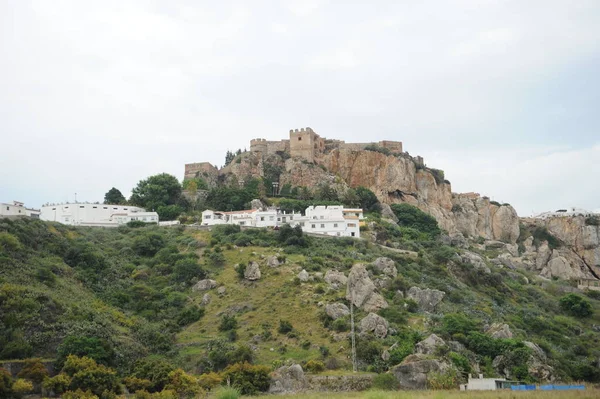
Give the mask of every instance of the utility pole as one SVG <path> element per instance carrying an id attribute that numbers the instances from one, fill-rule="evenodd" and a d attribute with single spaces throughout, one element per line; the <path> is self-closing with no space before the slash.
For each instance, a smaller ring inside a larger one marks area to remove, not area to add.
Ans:
<path id="1" fill-rule="evenodd" d="M 356 355 L 355 329 L 354 319 L 353 308 L 354 307 L 353 302 L 353 293 L 351 289 L 351 304 L 350 308 L 351 320 L 351 343 L 353 371 L 355 373 L 357 372 Z"/>

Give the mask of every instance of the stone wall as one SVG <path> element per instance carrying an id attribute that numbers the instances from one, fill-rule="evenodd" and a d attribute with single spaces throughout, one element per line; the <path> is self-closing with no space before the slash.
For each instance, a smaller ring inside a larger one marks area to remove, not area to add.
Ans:
<path id="1" fill-rule="evenodd" d="M 318 154 L 323 153 L 325 149 L 325 141 L 309 127 L 300 129 L 290 130 L 290 155 L 293 157 L 298 157 L 310 162 L 313 162 Z"/>
<path id="2" fill-rule="evenodd" d="M 185 168 L 184 179 L 189 179 L 197 177 L 210 176 L 218 175 L 218 169 L 208 162 L 197 163 L 185 164 Z"/>

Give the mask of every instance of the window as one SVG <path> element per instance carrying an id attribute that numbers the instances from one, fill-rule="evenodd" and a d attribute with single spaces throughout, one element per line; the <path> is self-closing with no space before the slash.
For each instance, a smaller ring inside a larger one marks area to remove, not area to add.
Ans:
<path id="1" fill-rule="evenodd" d="M 204 219 L 211 219 L 211 215 L 206 215 L 205 214 Z"/>
<path id="2" fill-rule="evenodd" d="M 246 222 L 242 221 L 239 223 L 241 227 L 242 226 L 246 224 L 244 223 Z"/>
<path id="3" fill-rule="evenodd" d="M 316 216 L 312 216 L 314 217 L 312 218 L 316 220 L 318 218 Z"/>
<path id="4" fill-rule="evenodd" d="M 339 237 L 341 235 L 340 232 L 338 232 L 335 234 Z"/>
<path id="5" fill-rule="evenodd" d="M 324 216 L 322 215 L 321 214 L 320 219 L 324 219 Z"/>
<path id="6" fill-rule="evenodd" d="M 320 224 L 321 229 L 322 228 L 325 228 L 325 224 Z"/>
<path id="7" fill-rule="evenodd" d="M 348 223 L 348 227 L 356 227 L 356 224 L 354 223 Z"/>
<path id="8" fill-rule="evenodd" d="M 84 206 L 80 206 L 79 208 L 84 208 Z"/>
<path id="9" fill-rule="evenodd" d="M 305 226 L 305 222 L 300 222 L 300 226 L 303 227 Z"/>
<path id="10" fill-rule="evenodd" d="M 333 227 L 337 228 L 338 226 L 338 224 L 336 223 L 334 223 Z"/>
<path id="11" fill-rule="evenodd" d="M 67 207 L 66 205 L 65 209 L 69 209 L 68 205 Z"/>
<path id="12" fill-rule="evenodd" d="M 52 210 L 56 210 L 56 208 L 52 208 Z"/>
<path id="13" fill-rule="evenodd" d="M 275 220 L 274 219 L 274 216 L 270 216 L 269 219 L 271 221 Z"/>
<path id="14" fill-rule="evenodd" d="M 103 207 L 103 209 L 108 209 L 108 207 Z"/>
<path id="15" fill-rule="evenodd" d="M 317 227 L 316 226 L 315 224 L 311 224 L 311 226 L 313 229 Z"/>
<path id="16" fill-rule="evenodd" d="M 281 221 L 281 218 L 279 217 L 278 216 L 277 221 Z"/>
<path id="17" fill-rule="evenodd" d="M 355 232 L 351 232 L 351 236 L 354 237 L 355 237 Z"/>
<path id="18" fill-rule="evenodd" d="M 118 208 L 117 207 L 113 207 L 113 210 L 117 210 Z"/>
<path id="19" fill-rule="evenodd" d="M 128 210 L 128 208 L 123 208 L 123 210 Z"/>
<path id="20" fill-rule="evenodd" d="M 302 139 L 302 137 L 298 137 L 298 141 L 301 141 Z"/>
<path id="21" fill-rule="evenodd" d="M 7 205 L 6 210 L 9 211 L 9 206 L 8 207 Z M 54 207 L 54 209 L 55 209 L 55 208 Z"/>
<path id="22" fill-rule="evenodd" d="M 18 213 L 21 213 L 21 210 L 18 210 Z"/>
<path id="23" fill-rule="evenodd" d="M 93 209 L 97 209 L 97 206 L 93 206 Z"/>
<path id="24" fill-rule="evenodd" d="M 260 221 L 265 221 L 265 217 L 263 216 L 264 217 L 260 217 Z"/>

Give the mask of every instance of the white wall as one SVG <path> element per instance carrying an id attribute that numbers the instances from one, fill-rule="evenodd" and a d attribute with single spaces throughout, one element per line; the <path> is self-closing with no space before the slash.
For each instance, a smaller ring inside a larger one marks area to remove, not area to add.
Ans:
<path id="1" fill-rule="evenodd" d="M 158 222 L 158 216 L 156 212 L 147 212 L 142 208 L 124 205 L 91 204 L 83 203 L 73 203 L 69 204 L 63 204 L 42 206 L 40 219 L 47 221 L 54 221 L 69 225 L 96 225 L 117 224 L 126 223 L 132 220 L 138 220 L 146 222 Z"/>
<path id="2" fill-rule="evenodd" d="M 0 216 L 18 216 L 39 217 L 40 211 L 32 209 L 27 208 L 21 205 L 9 204 L 4 203 L 0 203 Z"/>

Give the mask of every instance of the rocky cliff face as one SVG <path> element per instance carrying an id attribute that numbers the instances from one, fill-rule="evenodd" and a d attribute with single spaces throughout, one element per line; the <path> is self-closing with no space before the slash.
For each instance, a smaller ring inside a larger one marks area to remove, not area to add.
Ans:
<path id="1" fill-rule="evenodd" d="M 221 171 L 226 180 L 244 180 L 254 177 L 266 177 L 269 168 L 276 168 L 281 172 L 279 176 L 280 187 L 286 184 L 311 188 L 315 188 L 324 183 L 331 184 L 338 193 L 342 193 L 349 187 L 364 186 L 373 191 L 382 203 L 388 204 L 405 202 L 416 206 L 434 216 L 442 228 L 452 234 L 461 234 L 468 237 L 482 237 L 489 240 L 497 240 L 514 244 L 519 236 L 519 221 L 516 211 L 509 205 L 497 205 L 492 203 L 485 197 L 452 193 L 450 183 L 435 175 L 427 168 L 418 167 L 416 162 L 409 155 L 395 156 L 373 151 L 340 149 L 336 149 L 319 158 L 314 164 L 295 158 L 284 160 L 277 155 L 270 155 L 266 158 L 250 153 L 243 154 L 238 164 L 237 159 Z"/>

